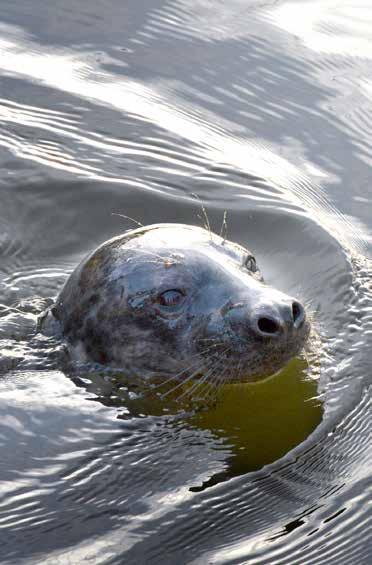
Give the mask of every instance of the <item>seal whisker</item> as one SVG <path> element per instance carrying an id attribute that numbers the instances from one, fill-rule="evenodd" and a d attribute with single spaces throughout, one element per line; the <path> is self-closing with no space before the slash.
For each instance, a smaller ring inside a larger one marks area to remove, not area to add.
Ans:
<path id="1" fill-rule="evenodd" d="M 157 254 L 152 251 L 145 249 L 138 248 L 137 250 L 136 248 L 136 253 L 141 252 L 146 254 L 147 255 L 152 256 L 158 259 L 159 261 L 157 262 L 163 262 L 165 261 L 169 263 L 175 264 L 178 262 L 173 258 L 169 257 L 160 255 L 161 254 Z"/>
<path id="2" fill-rule="evenodd" d="M 223 342 L 218 342 L 216 339 L 215 341 L 217 342 L 208 346 L 204 349 L 201 350 L 193 355 L 188 356 L 188 359 L 192 359 L 196 357 L 202 356 L 206 353 L 216 348 L 220 345 L 224 345 Z"/>
<path id="3" fill-rule="evenodd" d="M 211 395 L 214 391 L 217 395 L 218 390 L 225 384 L 227 379 L 226 378 L 229 372 L 230 368 L 231 367 L 226 367 L 217 377 L 214 383 L 214 390 L 210 389 L 209 395 Z"/>
<path id="4" fill-rule="evenodd" d="M 184 396 L 191 395 L 197 388 L 201 386 L 206 382 L 207 382 L 207 387 L 210 387 L 214 385 L 213 380 L 211 381 L 209 380 L 211 375 L 213 375 L 213 374 L 220 364 L 221 359 L 217 359 L 214 365 L 212 365 L 203 377 L 188 390 L 180 396 L 177 400 L 178 400 Z"/>
<path id="5" fill-rule="evenodd" d="M 118 213 L 112 212 L 111 215 L 118 216 L 123 218 L 128 219 L 136 224 L 141 227 L 144 227 L 144 224 L 143 224 L 137 220 L 129 216 Z"/>
<path id="6" fill-rule="evenodd" d="M 303 355 L 308 366 L 310 365 L 309 360 L 309 358 L 305 349 L 302 352 Z"/>
<path id="7" fill-rule="evenodd" d="M 179 377 L 188 370 L 193 368 L 200 359 L 201 356 L 209 351 L 213 348 L 218 347 L 218 345 L 222 345 L 222 343 L 216 343 L 218 344 L 213 344 L 200 351 L 189 357 L 189 360 L 197 357 L 198 359 L 174 375 L 165 380 L 158 384 L 152 386 L 152 390 L 159 388 L 173 381 L 178 382 Z M 186 379 L 180 384 L 184 384 L 188 380 Z M 201 359 L 200 367 L 202 367 L 202 361 Z"/>
<path id="8" fill-rule="evenodd" d="M 224 245 L 227 238 L 227 210 L 225 210 L 223 214 L 223 218 L 221 227 L 220 232 L 220 237 L 223 238 L 222 245 Z"/>
<path id="9" fill-rule="evenodd" d="M 209 368 L 207 366 L 207 372 L 198 382 L 193 385 L 192 385 L 191 389 L 186 390 L 177 400 L 178 400 L 184 396 L 191 395 L 191 393 L 207 379 L 214 370 L 215 369 L 215 365 L 211 365 L 213 366 Z M 188 377 L 187 381 L 184 381 L 184 383 L 190 380 Z M 216 362 L 217 364 L 218 362 L 218 358 Z M 195 372 L 193 376 L 192 374 L 192 378 L 195 374 Z"/>
<path id="10" fill-rule="evenodd" d="M 159 388 L 164 385 L 175 380 L 178 382 L 178 378 L 184 373 L 195 366 L 197 362 L 194 362 L 181 371 L 180 372 L 159 384 L 154 386 L 153 389 Z M 178 388 L 186 383 L 192 378 L 200 371 L 203 366 L 203 361 L 201 358 L 200 362 L 198 369 L 191 374 L 191 375 L 184 380 L 180 382 L 178 386 L 164 393 L 164 395 L 169 394 Z M 216 345 L 213 345 L 189 358 L 196 357 L 200 357 L 204 353 L 208 351 Z"/>
<path id="11" fill-rule="evenodd" d="M 196 365 L 197 361 L 194 362 L 190 364 L 181 371 L 158 384 L 152 386 L 152 390 L 155 390 L 173 381 L 177 381 L 178 383 L 178 378 L 184 373 L 190 369 L 191 369 Z M 211 348 L 216 347 L 216 345 L 212 345 L 188 358 L 190 359 L 189 360 L 194 358 L 197 357 L 201 357 L 204 353 L 209 352 Z M 183 383 L 186 381 L 182 381 Z"/>
<path id="12" fill-rule="evenodd" d="M 239 381 L 242 373 L 242 359 L 240 358 L 239 360 L 237 373 L 238 375 L 238 379 Z"/>
<path id="13" fill-rule="evenodd" d="M 219 369 L 219 367 L 214 367 L 213 370 L 209 376 L 209 377 L 212 376 L 212 378 L 207 381 L 204 393 L 202 397 L 204 399 L 211 398 L 213 394 L 217 393 L 218 384 L 217 386 L 218 379 L 214 378 Z"/>
<path id="14" fill-rule="evenodd" d="M 182 381 L 177 385 L 165 393 L 161 395 L 162 400 L 164 398 L 186 384 L 199 373 L 202 366 L 201 364 L 195 371 L 184 380 Z"/>
<path id="15" fill-rule="evenodd" d="M 203 397 L 204 399 L 211 398 L 213 394 L 214 395 L 218 395 L 217 394 L 219 387 L 223 385 L 225 381 L 225 378 L 224 378 L 227 373 L 230 367 L 226 367 L 220 374 L 218 372 L 220 368 L 220 366 L 216 367 L 214 372 L 216 377 L 208 383 L 208 387 L 205 392 Z"/>
<path id="16" fill-rule="evenodd" d="M 223 342 L 219 341 L 220 340 L 215 339 L 212 344 L 208 346 L 204 349 L 196 353 L 192 356 L 188 357 L 190 358 L 194 357 L 198 355 L 202 355 L 207 352 L 214 348 L 215 348 L 221 345 L 224 345 Z M 200 341 L 202 341 L 201 339 Z M 206 339 L 205 341 L 207 341 Z"/>
<path id="17" fill-rule="evenodd" d="M 210 375 L 213 370 L 213 368 L 208 371 L 207 372 L 198 382 L 194 383 L 190 389 L 188 389 L 178 397 L 177 396 L 177 401 L 180 401 L 183 397 L 187 396 L 191 396 L 192 393 L 208 379 Z"/>
<path id="18" fill-rule="evenodd" d="M 217 391 L 226 381 L 225 377 L 228 373 L 230 369 L 230 366 L 226 366 L 222 372 L 222 373 L 216 375 L 216 377 L 213 383 L 212 382 L 213 388 L 209 391 L 208 395 L 211 395 L 213 391 Z M 222 362 L 225 361 L 223 358 Z"/>
<path id="19" fill-rule="evenodd" d="M 198 194 L 194 193 L 192 193 L 192 195 L 199 203 L 200 204 L 203 215 L 205 222 L 205 223 L 204 227 L 208 230 L 210 235 L 210 239 L 212 240 L 212 232 L 208 216 L 206 209 L 200 198 Z"/>
<path id="20" fill-rule="evenodd" d="M 195 366 L 195 363 L 192 364 L 186 367 L 181 371 L 175 375 L 173 375 L 167 379 L 156 385 L 152 385 L 152 390 L 155 390 L 162 387 L 167 384 L 172 382 L 173 381 L 179 382 L 178 379 L 181 375 L 190 369 L 194 366 Z"/>
<path id="21" fill-rule="evenodd" d="M 221 340 L 217 338 L 198 338 L 197 340 L 193 340 L 197 343 L 203 342 L 206 341 L 212 342 L 223 345 L 223 341 L 222 343 Z"/>
<path id="22" fill-rule="evenodd" d="M 210 371 L 197 383 L 191 387 L 191 389 L 185 393 L 191 394 L 193 392 L 205 382 L 210 378 L 211 374 L 213 375 L 214 371 L 218 369 L 220 365 L 224 360 L 225 359 L 217 359 L 215 364 L 211 367 Z M 207 384 L 207 386 L 211 387 L 215 386 L 215 382 L 210 380 Z M 222 353 L 221 355 L 223 355 L 228 352 L 231 348 L 227 347 Z"/>
<path id="23" fill-rule="evenodd" d="M 217 375 L 217 377 L 215 380 L 214 384 L 215 388 L 218 388 L 223 385 L 226 381 L 225 377 L 230 370 L 231 368 L 230 364 L 229 363 L 222 372 L 221 375 Z M 223 356 L 227 354 L 232 350 L 231 346 L 230 346 L 223 352 Z M 221 362 L 225 362 L 226 358 L 222 359 L 221 358 Z"/>

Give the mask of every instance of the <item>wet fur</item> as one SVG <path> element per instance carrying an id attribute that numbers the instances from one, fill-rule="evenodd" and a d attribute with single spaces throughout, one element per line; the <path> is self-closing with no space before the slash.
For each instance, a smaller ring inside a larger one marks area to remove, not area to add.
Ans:
<path id="1" fill-rule="evenodd" d="M 249 252 L 240 246 L 201 228 L 172 224 L 161 224 L 130 231 L 103 244 L 80 264 L 68 280 L 51 310 L 52 315 L 60 324 L 69 345 L 87 359 L 107 366 L 124 368 L 146 377 L 159 375 L 184 382 L 188 379 L 197 378 L 210 382 L 256 380 L 275 372 L 302 349 L 309 333 L 309 323 L 295 336 L 271 343 L 247 330 L 244 321 L 252 307 L 252 292 L 267 293 L 268 298 L 283 295 L 265 286 L 260 272 L 244 272 L 237 258 Z M 153 303 L 164 280 L 170 288 L 177 288 L 182 284 L 194 293 L 181 317 L 165 318 L 154 309 Z M 180 231 L 181 246 L 173 245 L 172 238 Z M 231 276 L 223 270 L 224 263 L 231 263 Z M 232 306 L 234 319 L 229 317 Z M 234 303 L 239 303 L 240 313 Z"/>

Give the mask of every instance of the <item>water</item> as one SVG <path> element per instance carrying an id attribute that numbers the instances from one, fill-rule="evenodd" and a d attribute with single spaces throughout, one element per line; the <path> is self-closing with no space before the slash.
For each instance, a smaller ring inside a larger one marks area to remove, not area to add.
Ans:
<path id="1" fill-rule="evenodd" d="M 0 305 L 0 444 L 0 532 L 2 564 L 77 563 L 215 563 L 366 564 L 371 562 L 371 414 L 370 410 L 372 310 L 371 259 L 372 252 L 371 131 L 372 116 L 371 39 L 372 8 L 367 0 L 320 0 L 288 2 L 173 0 L 168 2 L 68 1 L 52 7 L 41 1 L 3 0 L 0 21 Z M 196 192 L 205 203 L 214 229 L 219 232 L 224 210 L 228 211 L 229 237 L 253 249 L 268 283 L 311 304 L 319 338 L 316 358 L 311 361 L 312 381 L 303 366 L 293 365 L 281 377 L 290 393 L 283 399 L 284 383 L 274 379 L 260 388 L 227 390 L 215 410 L 178 420 L 145 406 L 134 415 L 109 381 L 71 378 L 56 363 L 58 344 L 33 333 L 36 316 L 56 293 L 81 257 L 104 240 L 132 226 L 129 221 L 111 214 L 122 213 L 146 223 L 173 221 L 199 224 L 199 208 L 191 195 Z M 294 420 L 284 420 L 285 407 L 293 410 Z"/>

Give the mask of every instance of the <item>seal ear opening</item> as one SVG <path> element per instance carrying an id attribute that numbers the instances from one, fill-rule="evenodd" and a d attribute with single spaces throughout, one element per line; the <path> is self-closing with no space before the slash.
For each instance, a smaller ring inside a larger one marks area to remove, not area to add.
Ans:
<path id="1" fill-rule="evenodd" d="M 62 335 L 61 325 L 58 316 L 54 313 L 55 307 L 49 307 L 38 316 L 36 330 L 37 333 L 41 333 L 46 336 L 50 337 L 58 335 Z"/>
<path id="2" fill-rule="evenodd" d="M 50 308 L 50 311 L 52 315 L 53 315 L 55 319 L 59 321 L 60 319 L 59 313 L 57 308 L 58 307 L 54 306 Z"/>

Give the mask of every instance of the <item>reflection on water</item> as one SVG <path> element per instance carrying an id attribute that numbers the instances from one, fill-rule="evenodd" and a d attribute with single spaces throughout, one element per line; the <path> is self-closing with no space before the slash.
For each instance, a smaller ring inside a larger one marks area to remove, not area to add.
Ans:
<path id="1" fill-rule="evenodd" d="M 309 48 L 319 52 L 343 55 L 349 57 L 355 57 L 372 58 L 372 40 L 370 32 L 370 25 L 372 17 L 372 6 L 368 0 L 345 1 L 341 3 L 334 0 L 315 0 L 301 3 L 289 2 L 284 2 L 271 12 L 274 22 L 287 31 L 301 38 Z"/>
<path id="2" fill-rule="evenodd" d="M 372 310 L 371 265 L 371 148 L 370 27 L 372 13 L 368 1 L 218 2 L 170 0 L 142 4 L 113 0 L 91 3 L 69 0 L 46 11 L 44 0 L 3 0 L 0 27 L 0 258 L 0 444 L 0 531 L 3 563 L 150 563 L 366 563 L 372 561 L 368 535 L 372 518 L 370 507 L 371 413 L 370 409 Z M 268 381 L 260 384 L 225 386 L 215 406 L 191 414 L 133 401 L 107 376 L 61 373 L 61 349 L 53 339 L 33 333 L 38 314 L 53 299 L 78 261 L 99 243 L 133 226 L 113 213 L 122 213 L 146 224 L 160 222 L 200 223 L 192 192 L 204 200 L 213 229 L 218 232 L 226 209 L 229 238 L 248 246 L 256 254 L 268 283 L 302 300 L 313 313 L 319 339 L 315 380 L 299 360 Z"/>
<path id="3" fill-rule="evenodd" d="M 211 410 L 198 412 L 189 422 L 200 428 L 209 430 L 222 439 L 231 451 L 231 459 L 225 477 L 243 474 L 260 468 L 277 460 L 308 437 L 320 422 L 322 414 L 321 404 L 317 396 L 317 381 L 306 376 L 299 362 L 292 362 L 277 375 L 263 382 L 247 385 L 224 385 L 221 390 L 218 405 Z"/>
<path id="4" fill-rule="evenodd" d="M 306 363 L 298 359 L 292 361 L 276 375 L 260 382 L 249 384 L 227 384 L 220 386 L 216 398 L 207 385 L 191 381 L 184 385 L 180 383 L 175 387 L 171 378 L 169 384 L 162 382 L 152 385 L 125 377 L 116 371 L 94 371 L 88 368 L 84 371 L 75 368 L 70 374 L 75 384 L 94 394 L 97 400 L 106 406 L 119 408 L 119 419 L 144 418 L 150 415 L 159 417 L 165 415 L 170 417 L 170 423 L 177 428 L 181 424 L 188 428 L 210 432 L 217 440 L 216 449 L 228 454 L 224 471 L 208 479 L 203 488 L 232 477 L 256 470 L 279 459 L 307 438 L 320 423 L 322 416 L 322 404 L 318 394 L 318 383 L 316 378 L 308 373 Z M 193 491 L 202 489 L 191 487 Z"/>

